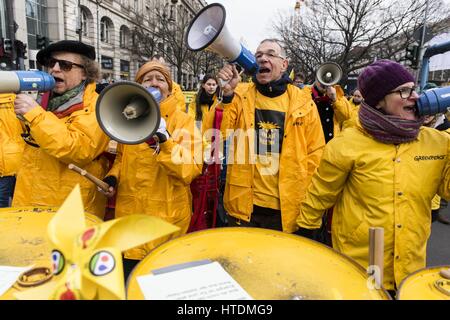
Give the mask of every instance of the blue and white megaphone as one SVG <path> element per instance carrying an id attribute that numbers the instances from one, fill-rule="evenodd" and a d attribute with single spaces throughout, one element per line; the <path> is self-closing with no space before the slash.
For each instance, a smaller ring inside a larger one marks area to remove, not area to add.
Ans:
<path id="1" fill-rule="evenodd" d="M 224 6 L 218 3 L 213 3 L 200 10 L 191 22 L 187 30 L 186 37 L 187 47 L 192 51 L 208 50 L 221 56 L 229 62 L 237 64 L 243 68 L 247 74 L 252 75 L 258 71 L 258 67 L 254 55 L 246 48 L 232 37 L 225 25 L 226 13 Z"/>
<path id="2" fill-rule="evenodd" d="M 427 90 L 422 93 L 417 101 L 417 108 L 419 115 L 432 115 L 440 113 L 445 113 L 450 106 L 450 86 L 447 87 L 435 88 Z"/>
<path id="3" fill-rule="evenodd" d="M 31 92 L 44 92 L 49 91 L 53 89 L 55 85 L 55 79 L 50 75 L 42 71 L 0 71 L 0 93 L 8 93 Z"/>

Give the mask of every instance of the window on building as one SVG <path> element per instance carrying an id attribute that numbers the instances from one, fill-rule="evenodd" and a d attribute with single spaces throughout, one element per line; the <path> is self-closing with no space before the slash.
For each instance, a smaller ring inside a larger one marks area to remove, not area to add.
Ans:
<path id="1" fill-rule="evenodd" d="M 0 0 L 0 38 L 6 38 L 6 5 L 5 0 Z"/>
<path id="2" fill-rule="evenodd" d="M 123 48 L 128 48 L 129 44 L 130 35 L 130 31 L 129 31 L 128 27 L 127 27 L 123 25 L 120 29 L 120 47 Z"/>
<path id="3" fill-rule="evenodd" d="M 86 10 L 87 9 L 82 8 L 81 11 L 81 21 L 82 35 L 86 37 L 90 36 L 89 35 L 89 16 Z"/>
<path id="4" fill-rule="evenodd" d="M 47 7 L 47 0 L 26 0 L 25 4 L 27 25 L 28 39 L 28 48 L 33 49 L 37 49 L 36 39 L 36 35 L 48 37 L 48 30 Z"/>
<path id="5" fill-rule="evenodd" d="M 112 23 L 107 17 L 103 17 L 101 20 L 100 25 L 100 37 L 101 41 L 107 43 L 111 43 L 112 45 L 112 39 L 113 27 Z"/>

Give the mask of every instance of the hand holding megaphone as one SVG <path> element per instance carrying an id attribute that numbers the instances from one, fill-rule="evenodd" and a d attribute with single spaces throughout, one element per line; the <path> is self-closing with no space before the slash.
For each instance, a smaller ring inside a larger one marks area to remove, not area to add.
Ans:
<path id="1" fill-rule="evenodd" d="M 326 94 L 332 102 L 335 102 L 336 100 L 336 89 L 332 86 L 327 86 L 326 89 Z"/>
<path id="2" fill-rule="evenodd" d="M 240 80 L 239 72 L 237 70 L 236 66 L 233 64 L 227 64 L 221 69 L 217 75 L 217 77 L 219 80 L 221 89 L 223 90 L 223 95 L 226 96 L 231 96 L 236 88 Z"/>
<path id="3" fill-rule="evenodd" d="M 17 94 L 14 103 L 14 109 L 15 113 L 19 116 L 21 116 L 28 112 L 32 109 L 40 105 L 30 96 L 26 94 L 20 93 L 22 94 Z"/>
<path id="4" fill-rule="evenodd" d="M 164 118 L 161 118 L 159 127 L 156 132 L 156 135 L 159 137 L 160 143 L 164 142 L 169 138 L 169 134 L 167 131 L 166 126 L 166 122 Z M 165 136 L 163 137 L 165 138 L 161 139 L 161 135 Z M 159 132 L 159 136 L 158 134 Z M 162 141 L 163 140 L 165 141 Z"/>

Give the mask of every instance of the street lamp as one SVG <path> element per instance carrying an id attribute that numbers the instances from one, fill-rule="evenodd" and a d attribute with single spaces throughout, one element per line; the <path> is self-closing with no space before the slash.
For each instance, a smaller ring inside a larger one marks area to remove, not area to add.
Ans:
<path id="1" fill-rule="evenodd" d="M 424 51 L 425 38 L 426 30 L 426 25 L 428 14 L 429 4 L 429 0 L 426 0 L 426 5 L 424 18 L 423 23 L 422 32 L 420 41 L 419 52 L 418 70 L 422 69 L 422 59 Z M 420 74 L 420 72 L 419 71 L 416 75 L 416 82 L 418 82 Z M 423 88 L 425 85 L 425 83 L 420 83 L 420 87 Z"/>
<path id="2" fill-rule="evenodd" d="M 102 2 L 104 0 L 96 0 L 96 7 L 97 25 L 97 59 L 99 64 L 101 65 L 100 44 L 100 30 L 99 11 L 99 6 Z"/>

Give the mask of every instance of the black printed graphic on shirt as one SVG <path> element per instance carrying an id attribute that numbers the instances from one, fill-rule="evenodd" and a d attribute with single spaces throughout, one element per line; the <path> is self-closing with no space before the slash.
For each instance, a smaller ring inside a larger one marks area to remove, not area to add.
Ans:
<path id="1" fill-rule="evenodd" d="M 271 110 L 265 110 L 255 109 L 255 125 L 256 137 L 255 141 L 256 145 L 256 154 L 260 155 L 273 154 L 277 154 L 281 153 L 281 148 L 283 140 L 284 134 L 285 113 L 283 112 Z"/>

